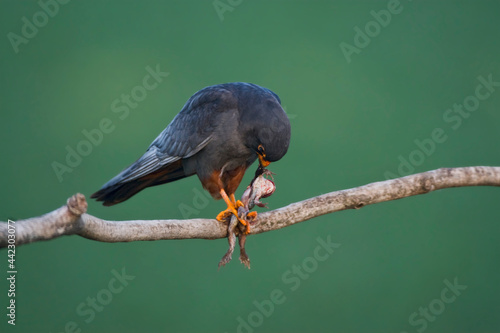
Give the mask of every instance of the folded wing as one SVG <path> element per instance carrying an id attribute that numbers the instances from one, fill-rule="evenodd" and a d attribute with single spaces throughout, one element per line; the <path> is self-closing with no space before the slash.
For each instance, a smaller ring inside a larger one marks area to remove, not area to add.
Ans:
<path id="1" fill-rule="evenodd" d="M 98 191 L 90 196 L 98 201 L 103 201 L 103 205 L 110 206 L 124 201 L 145 188 L 166 183 L 190 176 L 185 174 L 181 160 L 194 156 L 210 142 L 219 116 L 227 107 L 222 105 L 231 94 L 227 90 L 214 86 L 199 91 L 190 98 L 179 113 L 159 136 L 153 142 L 145 153 L 136 161 L 108 182 Z"/>

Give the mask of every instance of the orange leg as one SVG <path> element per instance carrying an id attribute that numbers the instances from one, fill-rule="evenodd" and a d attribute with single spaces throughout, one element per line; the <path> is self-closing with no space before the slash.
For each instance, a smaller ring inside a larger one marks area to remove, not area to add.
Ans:
<path id="1" fill-rule="evenodd" d="M 224 189 L 221 189 L 220 192 L 221 196 L 227 205 L 227 209 L 219 213 L 216 218 L 219 221 L 223 221 L 228 218 L 231 214 L 235 215 L 238 219 L 240 223 L 241 223 L 245 226 L 247 235 L 250 231 L 250 226 L 248 222 L 243 219 L 238 218 L 238 211 L 237 212 L 238 207 L 242 206 L 243 205 L 240 200 L 236 201 L 234 195 L 235 194 L 231 194 L 231 198 L 229 198 Z"/>
<path id="2" fill-rule="evenodd" d="M 235 205 L 237 208 L 243 206 L 243 203 L 239 200 L 236 201 L 234 195 L 235 194 L 231 194 L 230 196 L 231 200 Z M 255 211 L 247 213 L 247 218 L 250 218 L 252 220 L 256 218 L 257 217 L 257 213 L 258 212 Z"/>
<path id="3" fill-rule="evenodd" d="M 243 204 L 240 200 L 236 200 L 234 194 L 234 193 L 230 195 L 231 202 L 233 203 L 236 208 L 242 207 L 243 205 Z"/>
<path id="4" fill-rule="evenodd" d="M 230 195 L 230 198 L 232 202 L 236 207 L 236 209 L 242 206 L 244 206 L 242 202 L 239 200 L 235 200 L 234 193 Z M 255 211 L 251 212 L 250 211 L 247 215 L 247 218 L 249 218 L 252 220 L 256 218 L 257 216 L 257 212 Z"/>

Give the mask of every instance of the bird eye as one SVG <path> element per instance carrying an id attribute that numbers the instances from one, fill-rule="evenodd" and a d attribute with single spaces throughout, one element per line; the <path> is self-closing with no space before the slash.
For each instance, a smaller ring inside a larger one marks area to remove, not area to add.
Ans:
<path id="1" fill-rule="evenodd" d="M 265 150 L 262 144 L 261 143 L 258 147 L 258 150 L 259 154 L 260 154 L 264 156 L 265 156 Z"/>

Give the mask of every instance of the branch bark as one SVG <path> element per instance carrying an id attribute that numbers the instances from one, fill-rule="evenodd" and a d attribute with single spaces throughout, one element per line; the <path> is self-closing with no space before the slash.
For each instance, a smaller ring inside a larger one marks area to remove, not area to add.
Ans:
<path id="1" fill-rule="evenodd" d="M 90 239 L 103 242 L 122 242 L 179 239 L 215 239 L 228 237 L 228 226 L 213 219 L 108 221 L 86 214 L 87 203 L 83 194 L 77 194 L 68 199 L 67 204 L 56 210 L 42 216 L 18 221 L 9 227 L 7 222 L 0 222 L 0 248 L 8 245 L 9 228 L 15 227 L 15 244 L 20 245 L 43 240 L 49 240 L 65 235 L 77 235 Z M 476 166 L 478 167 L 444 168 L 395 179 L 377 182 L 354 188 L 332 192 L 294 203 L 272 211 L 260 213 L 250 235 L 276 230 L 323 215 L 348 209 L 358 209 L 368 205 L 404 198 L 446 188 L 472 186 L 500 186 L 500 167 Z"/>

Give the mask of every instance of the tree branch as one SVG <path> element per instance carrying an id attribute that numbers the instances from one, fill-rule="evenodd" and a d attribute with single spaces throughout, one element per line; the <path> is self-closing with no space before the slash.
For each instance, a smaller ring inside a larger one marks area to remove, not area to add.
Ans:
<path id="1" fill-rule="evenodd" d="M 7 247 L 9 230 L 15 227 L 16 245 L 20 245 L 43 240 L 48 240 L 65 235 L 77 235 L 90 239 L 103 242 L 122 242 L 179 239 L 215 239 L 228 237 L 228 229 L 227 225 L 212 219 L 108 221 L 86 214 L 87 203 L 83 194 L 77 194 L 68 199 L 66 205 L 43 216 L 17 221 L 9 227 L 6 222 L 0 222 L 0 247 Z M 348 209 L 358 209 L 364 206 L 426 193 L 444 188 L 474 186 L 500 186 L 500 167 L 479 167 L 444 168 L 395 179 L 378 182 L 350 189 L 332 192 L 301 201 L 269 212 L 259 213 L 256 223 L 252 227 L 251 235 L 279 229 L 326 214 Z"/>

